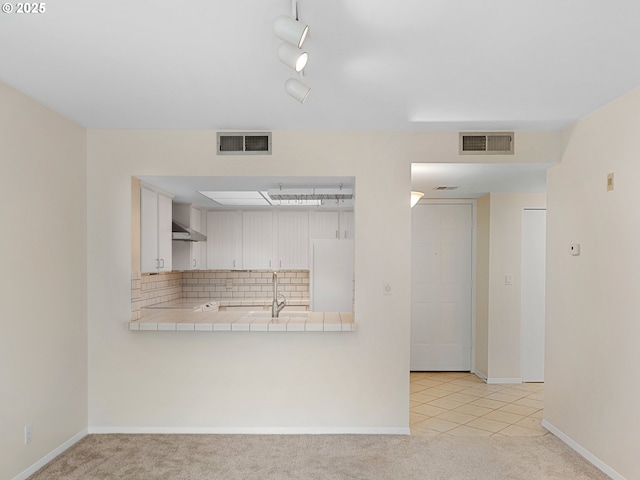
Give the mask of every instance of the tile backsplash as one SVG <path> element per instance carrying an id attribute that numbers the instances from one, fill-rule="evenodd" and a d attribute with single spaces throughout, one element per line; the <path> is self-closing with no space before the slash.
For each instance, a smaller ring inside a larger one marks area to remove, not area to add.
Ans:
<path id="1" fill-rule="evenodd" d="M 242 305 L 249 301 L 268 301 L 273 297 L 272 270 L 231 271 L 227 270 L 208 270 L 206 271 L 190 271 L 153 274 L 142 274 L 135 272 L 132 277 L 131 293 L 132 303 L 132 321 L 139 320 L 142 308 L 159 303 L 184 298 L 202 298 L 204 302 L 209 299 L 221 300 L 230 305 Z M 301 302 L 309 300 L 309 270 L 280 270 L 278 274 L 278 292 L 284 294 L 290 304 L 295 304 L 297 299 Z"/>

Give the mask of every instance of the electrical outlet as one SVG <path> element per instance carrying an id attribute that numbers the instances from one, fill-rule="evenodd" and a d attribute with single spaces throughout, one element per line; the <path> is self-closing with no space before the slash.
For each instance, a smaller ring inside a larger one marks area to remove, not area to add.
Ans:
<path id="1" fill-rule="evenodd" d="M 24 427 L 24 444 L 26 445 L 32 442 L 32 425 L 28 425 Z"/>

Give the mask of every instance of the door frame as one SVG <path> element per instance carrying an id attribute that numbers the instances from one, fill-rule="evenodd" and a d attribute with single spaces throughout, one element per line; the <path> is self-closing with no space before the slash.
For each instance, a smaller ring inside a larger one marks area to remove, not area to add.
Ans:
<path id="1" fill-rule="evenodd" d="M 478 375 L 475 368 L 476 318 L 476 251 L 477 229 L 477 199 L 422 199 L 416 204 L 429 205 L 471 205 L 472 209 L 472 225 L 471 254 L 471 340 L 470 359 L 471 373 Z M 409 337 L 409 348 L 411 345 L 411 337 Z"/>

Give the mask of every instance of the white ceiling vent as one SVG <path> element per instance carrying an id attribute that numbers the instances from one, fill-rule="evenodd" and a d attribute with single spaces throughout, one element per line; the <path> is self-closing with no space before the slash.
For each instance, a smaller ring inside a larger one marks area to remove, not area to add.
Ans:
<path id="1" fill-rule="evenodd" d="M 459 154 L 473 154 L 479 155 L 514 154 L 514 132 L 460 132 L 459 137 Z"/>
<path id="2" fill-rule="evenodd" d="M 272 143 L 271 140 L 271 132 L 257 132 L 253 133 L 239 132 L 217 132 L 217 155 L 244 155 L 253 154 L 270 155 Z"/>

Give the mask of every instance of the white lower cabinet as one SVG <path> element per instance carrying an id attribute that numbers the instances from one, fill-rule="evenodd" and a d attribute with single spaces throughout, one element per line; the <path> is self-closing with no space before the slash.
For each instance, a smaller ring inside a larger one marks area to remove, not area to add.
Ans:
<path id="1" fill-rule="evenodd" d="M 140 238 L 141 242 L 140 249 L 141 273 L 149 273 L 167 272 L 172 270 L 172 197 L 141 185 L 140 210 L 141 221 Z"/>

